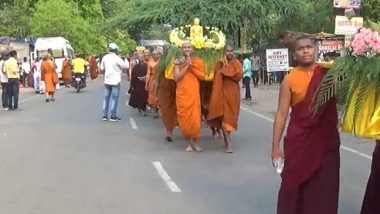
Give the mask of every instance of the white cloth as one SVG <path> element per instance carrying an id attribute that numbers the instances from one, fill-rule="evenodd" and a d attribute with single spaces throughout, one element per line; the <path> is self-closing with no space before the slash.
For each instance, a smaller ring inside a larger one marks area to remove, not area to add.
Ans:
<path id="1" fill-rule="evenodd" d="M 30 73 L 31 69 L 31 67 L 29 63 L 27 62 L 23 62 L 21 66 L 23 72 L 27 73 L 28 75 Z"/>
<path id="2" fill-rule="evenodd" d="M 5 61 L 4 60 L 0 60 L 0 82 L 3 83 L 7 83 L 8 81 L 8 80 L 7 76 L 3 70 Z"/>
<path id="3" fill-rule="evenodd" d="M 127 69 L 127 64 L 118 56 L 114 53 L 110 52 L 103 57 L 101 64 L 101 70 L 104 71 L 104 83 L 108 85 L 118 85 L 121 81 L 121 77 L 123 69 Z"/>

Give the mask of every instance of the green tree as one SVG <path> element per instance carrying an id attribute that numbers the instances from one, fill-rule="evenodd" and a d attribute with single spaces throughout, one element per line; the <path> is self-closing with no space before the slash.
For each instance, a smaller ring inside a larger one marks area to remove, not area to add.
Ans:
<path id="1" fill-rule="evenodd" d="M 243 48 L 247 45 L 254 34 L 264 37 L 270 34 L 273 27 L 273 16 L 292 16 L 300 11 L 299 4 L 300 0 L 238 0 L 234 1 L 226 0 L 192 0 L 194 1 L 180 0 L 175 1 L 169 0 L 131 0 L 124 2 L 125 8 L 121 15 L 110 20 L 110 26 L 118 25 L 126 27 L 129 29 L 134 26 L 140 26 L 139 30 L 144 31 L 141 25 L 148 28 L 153 24 L 170 24 L 174 26 L 178 26 L 191 23 L 196 16 L 200 18 L 204 26 L 217 26 L 227 33 L 231 33 L 233 38 L 240 38 Z M 268 14 L 274 14 L 269 17 Z"/>
<path id="2" fill-rule="evenodd" d="M 101 42 L 100 36 L 96 32 L 86 20 L 80 16 L 80 12 L 75 8 L 72 2 L 66 2 L 62 0 L 49 0 L 45 1 L 39 1 L 36 6 L 36 10 L 31 20 L 31 27 L 33 35 L 37 37 L 56 36 L 62 36 L 72 42 L 76 52 L 81 53 L 97 53 L 105 49 L 105 44 Z"/>

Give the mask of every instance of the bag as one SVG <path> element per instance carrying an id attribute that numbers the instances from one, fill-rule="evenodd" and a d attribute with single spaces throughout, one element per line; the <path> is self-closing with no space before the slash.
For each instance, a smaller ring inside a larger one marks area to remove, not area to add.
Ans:
<path id="1" fill-rule="evenodd" d="M 58 74 L 55 72 L 54 71 L 53 78 L 53 84 L 55 85 L 59 83 L 59 81 Z"/>

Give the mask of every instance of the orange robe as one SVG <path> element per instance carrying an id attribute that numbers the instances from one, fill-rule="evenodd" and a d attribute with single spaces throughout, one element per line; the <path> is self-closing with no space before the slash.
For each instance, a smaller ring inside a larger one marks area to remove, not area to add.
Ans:
<path id="1" fill-rule="evenodd" d="M 162 121 L 167 131 L 173 131 L 173 130 L 177 125 L 177 120 L 176 99 L 176 82 L 172 79 L 168 79 L 163 75 L 162 74 L 159 78 L 158 91 L 157 95 L 158 97 L 158 103 L 161 113 L 161 115 Z"/>
<path id="2" fill-rule="evenodd" d="M 72 70 L 71 65 L 68 60 L 64 60 L 63 62 L 62 69 L 61 74 L 62 72 L 62 78 L 65 85 L 69 84 L 71 81 L 71 72 Z"/>
<path id="3" fill-rule="evenodd" d="M 200 137 L 201 127 L 201 113 L 200 90 L 200 86 L 199 81 L 205 79 L 205 68 L 204 64 L 201 59 L 196 57 L 192 57 L 191 64 L 188 69 L 183 78 L 177 82 L 176 93 L 176 97 L 177 115 L 180 129 L 186 139 L 194 139 Z"/>
<path id="4" fill-rule="evenodd" d="M 90 62 L 89 60 L 90 66 L 90 76 L 92 80 L 96 79 L 98 76 L 98 65 L 95 57 L 90 57 Z"/>
<path id="5" fill-rule="evenodd" d="M 242 78 L 243 74 L 242 66 L 238 60 L 234 59 L 228 62 L 225 67 L 221 61 L 217 62 L 215 69 L 215 74 L 214 78 L 208 117 L 209 125 L 216 128 L 224 128 L 228 131 L 233 131 L 237 130 L 239 114 L 240 110 L 240 91 L 239 82 Z"/>
<path id="6" fill-rule="evenodd" d="M 147 81 L 146 90 L 147 88 L 148 94 L 148 105 L 152 107 L 157 107 L 157 101 L 156 92 L 154 89 L 154 84 L 156 80 L 157 77 L 156 76 L 157 64 L 159 63 L 153 61 L 148 64 L 149 68 L 149 78 Z"/>
<path id="7" fill-rule="evenodd" d="M 49 93 L 55 92 L 55 85 L 53 81 L 54 74 L 56 71 L 55 72 L 55 67 L 56 67 L 54 62 L 50 60 L 46 60 L 42 62 L 41 69 L 41 74 L 44 78 L 45 86 L 45 91 Z"/>

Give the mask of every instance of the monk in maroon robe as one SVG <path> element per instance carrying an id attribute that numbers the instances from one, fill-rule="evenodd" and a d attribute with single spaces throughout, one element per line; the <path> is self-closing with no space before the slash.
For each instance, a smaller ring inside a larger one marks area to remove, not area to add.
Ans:
<path id="1" fill-rule="evenodd" d="M 380 202 L 379 204 L 380 196 L 380 140 L 377 140 L 376 143 L 375 149 L 373 153 L 372 160 L 371 173 L 368 182 L 365 195 L 362 206 L 361 214 L 375 214 L 380 213 Z"/>
<path id="2" fill-rule="evenodd" d="M 306 37 L 300 37 L 295 42 L 294 47 L 294 55 L 299 65 L 286 78 L 281 85 L 278 109 L 274 123 L 272 158 L 273 162 L 280 158 L 284 158 L 285 162 L 282 174 L 282 183 L 279 191 L 277 213 L 280 214 L 336 214 L 338 210 L 339 182 L 339 169 L 340 165 L 339 148 L 340 143 L 339 132 L 337 127 L 338 121 L 336 105 L 336 100 L 332 99 L 315 112 L 313 110 L 313 100 L 327 70 L 315 65 L 315 46 L 311 39 Z M 284 154 L 280 148 L 280 142 L 285 126 L 290 107 L 291 109 L 291 116 L 286 136 L 284 139 Z"/>

